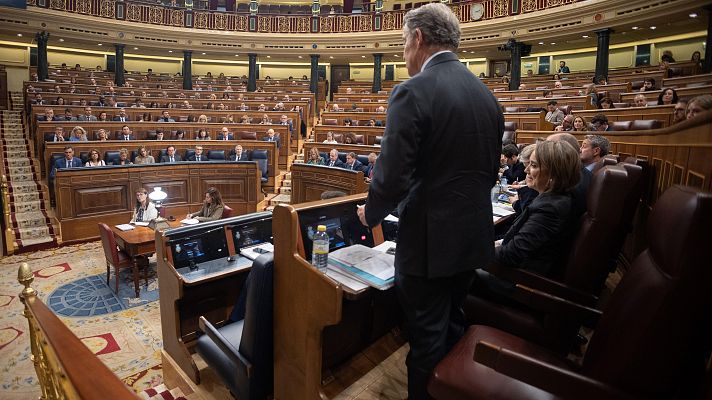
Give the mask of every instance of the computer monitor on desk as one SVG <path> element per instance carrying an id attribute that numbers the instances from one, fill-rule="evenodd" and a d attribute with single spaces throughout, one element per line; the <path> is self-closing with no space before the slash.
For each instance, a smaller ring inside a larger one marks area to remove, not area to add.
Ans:
<path id="1" fill-rule="evenodd" d="M 318 225 L 325 225 L 330 239 L 329 252 L 343 247 L 347 247 L 356 244 L 361 244 L 368 247 L 374 247 L 374 239 L 372 231 L 361 224 L 356 213 L 356 205 L 353 203 L 341 203 L 339 204 L 333 204 L 318 208 L 309 209 L 299 212 L 299 222 L 304 251 L 304 256 L 306 260 L 311 261 L 313 235 L 317 232 Z"/>
<path id="2" fill-rule="evenodd" d="M 272 243 L 272 220 L 271 215 L 256 219 L 251 219 L 226 226 L 231 233 L 231 237 L 234 245 L 235 252 L 239 252 L 243 248 L 258 245 L 265 243 Z"/>

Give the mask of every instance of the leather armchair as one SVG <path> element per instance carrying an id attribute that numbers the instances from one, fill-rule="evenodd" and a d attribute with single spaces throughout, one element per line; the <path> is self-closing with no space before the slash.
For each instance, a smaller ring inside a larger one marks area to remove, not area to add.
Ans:
<path id="1" fill-rule="evenodd" d="M 201 316 L 199 321 L 200 329 L 206 333 L 198 338 L 196 346 L 197 351 L 210 367 L 214 369 L 235 397 L 242 400 L 265 400 L 273 391 L 273 254 L 265 254 L 254 260 L 252 267 L 231 317 L 232 322 L 218 329 Z"/>
<path id="2" fill-rule="evenodd" d="M 712 345 L 712 270 L 706 261 L 709 243 L 709 222 L 712 218 L 712 195 L 689 187 L 675 186 L 667 190 L 658 200 L 649 218 L 647 230 L 649 246 L 638 256 L 615 290 L 602 313 L 571 303 L 566 304 L 575 316 L 587 319 L 599 315 L 596 328 L 580 367 L 519 337 L 485 326 L 472 326 L 435 369 L 428 386 L 429 393 L 437 399 L 547 399 L 558 398 L 593 399 L 644 398 L 648 399 L 693 398 L 704 376 L 705 360 Z"/>
<path id="3" fill-rule="evenodd" d="M 548 277 L 538 275 L 513 267 L 494 264 L 487 266 L 486 270 L 500 278 L 517 284 L 512 300 L 516 305 L 504 305 L 477 295 L 476 290 L 467 296 L 463 304 L 467 322 L 494 327 L 528 339 L 540 345 L 565 354 L 570 350 L 580 325 L 562 318 L 567 311 L 557 304 L 543 301 L 535 295 L 539 292 L 555 296 L 590 307 L 596 306 L 599 294 L 610 270 L 610 262 L 615 259 L 623 244 L 642 191 L 640 167 L 630 164 L 606 166 L 593 176 L 587 195 L 588 211 L 582 216 L 579 230 L 571 245 L 565 269 L 560 276 Z M 527 305 L 520 308 L 516 304 Z"/>

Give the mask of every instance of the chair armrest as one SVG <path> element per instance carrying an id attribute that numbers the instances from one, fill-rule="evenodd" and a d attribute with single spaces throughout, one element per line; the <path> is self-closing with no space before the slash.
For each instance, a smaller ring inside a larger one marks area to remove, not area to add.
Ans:
<path id="1" fill-rule="evenodd" d="M 238 349 L 228 342 L 225 338 L 204 316 L 200 316 L 199 321 L 199 327 L 215 344 L 235 365 L 240 365 L 244 366 L 248 379 L 252 374 L 252 364 L 240 354 Z"/>
<path id="2" fill-rule="evenodd" d="M 533 273 L 519 268 L 515 268 L 495 263 L 489 263 L 485 268 L 485 270 L 501 279 L 517 284 L 521 284 L 553 295 L 570 301 L 590 307 L 595 307 L 598 302 L 598 297 L 580 290 L 576 289 L 557 281 Z"/>
<path id="3" fill-rule="evenodd" d="M 545 312 L 566 319 L 574 321 L 588 327 L 595 327 L 602 314 L 600 310 L 584 306 L 560 297 L 519 284 L 516 284 L 512 297 L 519 302 L 539 311 Z"/>
<path id="4" fill-rule="evenodd" d="M 606 384 L 576 373 L 541 361 L 513 351 L 483 341 L 476 343 L 473 360 L 511 378 L 515 379 L 543 390 L 562 398 L 574 398 L 580 400 L 619 399 L 633 399 L 633 397 L 621 391 Z"/>

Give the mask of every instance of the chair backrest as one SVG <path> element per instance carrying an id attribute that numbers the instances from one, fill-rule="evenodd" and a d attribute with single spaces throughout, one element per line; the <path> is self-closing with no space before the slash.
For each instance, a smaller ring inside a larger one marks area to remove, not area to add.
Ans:
<path id="1" fill-rule="evenodd" d="M 252 382 L 248 399 L 264 399 L 272 392 L 273 374 L 273 253 L 262 255 L 254 260 L 246 282 L 246 292 L 244 322 L 239 351 L 253 366 Z"/>
<path id="2" fill-rule="evenodd" d="M 587 193 L 587 210 L 581 218 L 580 226 L 570 251 L 563 279 L 565 283 L 580 290 L 598 295 L 610 269 L 609 260 L 616 256 L 611 253 L 621 249 L 614 242 L 616 229 L 623 218 L 624 206 L 628 192 L 632 190 L 627 170 L 622 166 L 605 166 L 592 177 Z"/>
<path id="3" fill-rule="evenodd" d="M 241 131 L 237 133 L 237 139 L 248 140 L 256 140 L 257 138 L 256 132 L 248 131 Z"/>
<path id="4" fill-rule="evenodd" d="M 630 121 L 613 121 L 609 123 L 609 125 L 613 131 L 626 131 L 630 130 L 630 127 L 632 122 Z"/>
<path id="5" fill-rule="evenodd" d="M 225 219 L 234 216 L 234 210 L 230 207 L 226 205 L 223 205 L 223 211 L 221 219 Z"/>
<path id="6" fill-rule="evenodd" d="M 105 257 L 108 262 L 115 266 L 117 266 L 119 262 L 118 251 L 113 231 L 111 229 L 109 226 L 103 223 L 99 223 L 98 226 L 100 234 Z"/>
<path id="7" fill-rule="evenodd" d="M 225 154 L 224 150 L 208 150 L 207 152 L 207 156 L 209 160 L 225 160 Z"/>
<path id="8" fill-rule="evenodd" d="M 382 140 L 383 135 L 377 135 L 374 140 L 374 144 L 376 144 L 380 145 Z"/>
<path id="9" fill-rule="evenodd" d="M 356 143 L 359 144 L 364 144 L 364 135 L 362 134 L 356 134 L 355 137 Z"/>
<path id="10" fill-rule="evenodd" d="M 119 151 L 109 150 L 111 151 L 106 151 L 104 156 L 104 160 L 107 165 L 111 165 L 115 162 L 119 160 Z"/>
<path id="11" fill-rule="evenodd" d="M 704 372 L 705 358 L 712 342 L 712 270 L 708 263 L 709 223 L 712 219 L 712 193 L 699 191 L 690 187 L 672 186 L 658 199 L 648 220 L 647 232 L 649 247 L 637 257 L 613 293 L 596 328 L 583 361 L 583 374 L 629 392 L 641 398 L 674 398 L 676 391 L 685 390 L 691 379 L 699 378 L 700 372 Z"/>
<path id="12" fill-rule="evenodd" d="M 338 125 L 338 121 L 337 119 L 329 118 L 325 118 L 323 122 L 323 125 Z"/>
<path id="13" fill-rule="evenodd" d="M 633 130 L 643 130 L 658 129 L 662 127 L 663 123 L 659 120 L 633 120 L 630 129 Z"/>

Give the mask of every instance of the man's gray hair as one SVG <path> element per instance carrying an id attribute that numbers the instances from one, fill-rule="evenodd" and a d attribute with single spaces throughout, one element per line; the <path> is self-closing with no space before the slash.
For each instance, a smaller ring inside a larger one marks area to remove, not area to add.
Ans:
<path id="1" fill-rule="evenodd" d="M 600 148 L 600 157 L 604 157 L 609 153 L 610 149 L 610 143 L 608 139 L 603 136 L 599 135 L 587 135 L 586 138 L 589 142 L 592 148 Z"/>
<path id="2" fill-rule="evenodd" d="M 580 153 L 580 146 L 575 136 L 567 132 L 560 132 L 548 136 L 546 140 L 549 141 L 554 141 L 558 142 L 560 141 L 565 142 L 569 144 Z"/>
<path id="3" fill-rule="evenodd" d="M 451 50 L 455 50 L 459 47 L 461 30 L 458 19 L 449 7 L 442 3 L 431 3 L 411 10 L 405 15 L 403 24 L 406 35 L 411 36 L 416 28 L 421 30 L 426 45 L 432 45 Z"/>

